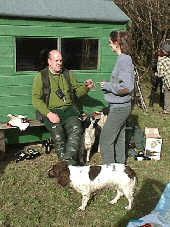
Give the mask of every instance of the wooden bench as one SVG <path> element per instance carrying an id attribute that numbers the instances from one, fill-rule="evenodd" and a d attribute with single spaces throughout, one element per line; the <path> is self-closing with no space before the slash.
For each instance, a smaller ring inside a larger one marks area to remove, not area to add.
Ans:
<path id="1" fill-rule="evenodd" d="M 15 129 L 18 127 L 8 126 L 7 123 L 0 123 L 0 159 L 4 159 L 3 158 L 5 154 L 5 133 L 6 131 Z M 44 123 L 41 122 L 37 120 L 30 120 L 29 123 L 30 123 L 29 128 L 36 127 L 44 126 Z"/>

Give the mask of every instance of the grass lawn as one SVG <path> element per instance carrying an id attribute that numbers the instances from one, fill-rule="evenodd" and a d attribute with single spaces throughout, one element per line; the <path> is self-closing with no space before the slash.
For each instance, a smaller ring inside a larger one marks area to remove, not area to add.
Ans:
<path id="1" fill-rule="evenodd" d="M 129 212 L 123 208 L 127 205 L 127 201 L 123 196 L 116 205 L 110 205 L 107 203 L 116 193 L 109 189 L 100 191 L 92 198 L 84 212 L 77 210 L 81 202 L 81 195 L 76 192 L 72 189 L 68 187 L 64 188 L 57 186 L 55 180 L 47 178 L 47 171 L 52 164 L 56 162 L 57 156 L 53 150 L 50 154 L 45 154 L 44 150 L 40 147 L 36 145 L 36 149 L 40 151 L 42 155 L 33 160 L 26 160 L 16 163 L 14 156 L 11 155 L 6 161 L 1 162 L 0 167 L 0 227 L 54 227 L 58 226 L 71 227 L 85 226 L 112 227 L 125 227 L 130 219 L 144 216 L 154 209 L 166 185 L 170 179 L 170 115 L 163 115 L 162 110 L 157 101 L 153 108 L 149 108 L 145 113 L 139 107 L 135 106 L 132 112 L 130 119 L 143 129 L 146 127 L 154 128 L 158 128 L 163 141 L 161 156 L 161 160 L 157 161 L 135 161 L 132 157 L 128 159 L 128 163 L 136 172 L 138 179 L 133 209 Z M 148 106 L 148 99 L 150 92 L 150 84 L 144 81 L 142 85 L 147 106 Z M 92 164 L 99 164 L 102 162 L 100 153 L 95 153 L 90 162 Z"/>

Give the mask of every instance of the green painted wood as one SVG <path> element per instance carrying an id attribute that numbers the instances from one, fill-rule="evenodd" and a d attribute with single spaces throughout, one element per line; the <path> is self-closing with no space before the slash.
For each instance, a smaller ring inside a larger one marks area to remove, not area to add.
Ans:
<path id="1" fill-rule="evenodd" d="M 6 46 L 1 46 L 0 51 L 0 57 L 13 57 L 13 48 L 11 45 L 10 47 Z"/>
<path id="2" fill-rule="evenodd" d="M 12 109 L 11 107 L 12 111 L 5 111 L 7 112 L 3 115 L 2 113 L 0 116 L 0 123 L 5 123 L 9 121 L 10 120 L 8 116 L 6 116 L 10 113 L 16 114 L 20 114 L 26 116 L 30 119 L 36 119 L 35 114 L 33 111 L 31 114 L 31 112 L 21 111 L 23 110 L 19 111 L 15 111 L 15 110 L 14 106 Z M 25 112 L 25 114 L 23 113 Z"/>
<path id="3" fill-rule="evenodd" d="M 4 75 L 5 73 L 5 75 L 14 73 L 14 68 L 15 70 L 14 65 L 5 65 L 1 66 L 0 64 L 0 75 Z"/>
<path id="4" fill-rule="evenodd" d="M 0 66 L 4 67 L 2 66 L 7 65 L 9 65 L 13 67 L 14 61 L 13 63 L 14 59 L 13 56 L 2 56 L 4 55 L 0 53 Z M 2 48 L 4 47 L 0 47 L 0 49 Z"/>
<path id="5" fill-rule="evenodd" d="M 3 97 L 1 96 L 0 98 L 1 108 L 4 107 L 5 107 L 9 105 L 24 105 L 22 104 L 26 105 L 30 104 L 31 106 L 32 101 L 31 96 L 25 95 L 23 96 L 7 96 Z"/>
<path id="6" fill-rule="evenodd" d="M 3 29 L 0 30 L 0 35 L 5 35 L 7 34 L 13 36 L 42 36 L 65 37 L 86 37 L 88 36 L 89 38 L 89 35 L 93 37 L 100 37 L 102 33 L 103 33 L 101 28 L 94 28 L 96 27 L 88 28 L 82 28 L 80 33 L 80 28 L 65 27 L 66 28 L 58 27 L 53 27 L 53 28 L 45 26 L 26 26 L 28 27 L 21 26 L 17 26 L 5 25 L 4 24 Z"/>
<path id="7" fill-rule="evenodd" d="M 9 46 L 13 47 L 13 37 L 9 36 L 0 36 L 0 48 L 2 46 L 3 47 L 8 46 L 6 47 L 11 47 Z"/>
<path id="8" fill-rule="evenodd" d="M 6 122 L 9 121 L 9 117 L 7 116 L 9 113 L 14 114 L 20 114 L 26 116 L 30 119 L 34 119 L 36 118 L 35 115 L 35 110 L 31 107 L 33 106 L 22 106 L 22 109 L 21 106 L 9 106 L 9 107 L 5 109 L 5 110 L 1 112 L 0 119 L 0 123 Z M 28 112 L 27 110 L 28 108 Z"/>
<path id="9" fill-rule="evenodd" d="M 0 86 L 13 86 L 18 85 L 16 86 L 21 85 L 30 85 L 32 86 L 33 79 L 36 73 L 32 73 L 32 75 L 21 75 L 23 74 L 17 75 L 16 73 L 16 75 L 12 73 L 11 74 L 6 72 L 7 73 L 3 73 L 1 70 L 1 66 L 0 68 Z M 1 95 L 1 90 L 0 93 Z M 7 75 L 4 75 L 5 74 Z"/>
<path id="10" fill-rule="evenodd" d="M 105 73 L 101 72 L 94 74 L 90 74 L 82 73 L 78 75 L 76 75 L 76 79 L 77 78 L 81 78 L 81 80 L 79 79 L 79 81 L 84 81 L 84 80 L 88 78 L 92 78 L 95 83 L 97 83 L 97 87 L 98 86 L 100 81 L 105 79 L 109 77 L 111 72 L 111 71 L 109 72 L 103 72 Z"/>
<path id="11" fill-rule="evenodd" d="M 31 95 L 32 93 L 32 85 L 25 85 L 27 86 L 23 85 L 25 86 L 5 86 L 7 87 L 2 86 L 2 88 L 0 85 L 0 95 L 4 97 L 8 96 L 12 96 L 17 95 L 17 96 L 22 95 Z"/>
<path id="12" fill-rule="evenodd" d="M 104 56 L 108 55 L 112 57 L 113 57 L 117 55 L 113 53 L 110 48 L 108 44 L 108 40 L 107 39 L 107 44 L 103 45 L 102 46 L 101 48 L 102 58 L 104 58 Z"/>
<path id="13" fill-rule="evenodd" d="M 6 141 L 6 143 L 11 144 L 24 143 L 28 142 L 27 143 L 31 142 L 42 141 L 48 138 L 50 138 L 50 136 L 46 129 L 43 127 L 39 127 L 29 128 L 29 126 L 26 130 L 26 131 L 21 132 L 19 129 L 15 129 L 9 130 L 5 133 Z"/>
<path id="14" fill-rule="evenodd" d="M 116 60 L 117 59 L 112 56 L 104 56 L 106 57 L 102 58 L 101 64 L 101 68 L 103 72 L 111 72 L 116 61 Z"/>
<path id="15" fill-rule="evenodd" d="M 55 27 L 53 26 L 64 27 L 80 27 L 82 28 L 87 27 L 91 27 L 95 26 L 96 27 L 100 27 L 104 29 L 107 28 L 113 29 L 113 25 L 115 29 L 125 29 L 126 24 L 115 22 L 117 23 L 98 23 L 92 22 L 70 21 L 69 22 L 65 21 L 48 20 L 38 19 L 27 19 L 11 18 L 1 18 L 0 21 L 0 25 L 10 25 L 17 26 L 15 25 L 29 26 L 33 25 L 34 26 L 38 25 L 39 26 L 44 26 L 45 23 L 47 25 L 45 26 Z"/>
<path id="16" fill-rule="evenodd" d="M 108 36 L 109 34 L 113 29 L 105 29 L 103 31 L 103 27 L 99 27 L 95 25 L 91 25 L 91 27 L 86 25 L 86 27 L 74 27 L 74 30 L 73 27 L 71 25 L 67 27 L 63 25 L 62 27 L 54 26 L 51 30 L 51 26 L 22 26 L 18 25 L 14 26 L 10 25 L 3 25 L 3 29 L 1 30 L 0 31 L 0 35 L 5 35 L 7 34 L 13 36 L 44 36 L 44 33 L 46 37 L 47 36 L 51 35 L 55 37 L 75 37 L 73 36 L 80 37 L 90 37 L 88 36 L 97 37 L 101 37 L 103 34 Z M 120 26 L 116 26 L 114 29 L 124 29 L 124 27 Z M 81 29 L 81 33 L 80 31 Z"/>
<path id="17" fill-rule="evenodd" d="M 103 109 L 104 106 L 106 106 L 106 103 L 103 97 L 103 94 L 101 92 L 96 94 L 96 92 L 93 92 L 93 95 L 92 92 L 87 95 L 83 97 L 79 100 L 80 104 L 79 105 L 80 109 L 89 114 L 95 111 L 99 111 Z"/>
<path id="18" fill-rule="evenodd" d="M 47 20 L 10 18 L 0 18 L 0 58 L 1 56 L 0 65 L 0 101 L 1 105 L 0 112 L 0 122 L 5 122 L 9 121 L 9 117 L 6 116 L 10 113 L 26 115 L 31 119 L 35 119 L 35 110 L 32 104 L 31 92 L 33 79 L 37 72 L 16 72 L 15 65 L 15 37 L 29 37 L 33 36 L 38 37 L 60 37 L 58 38 L 84 37 L 99 38 L 99 64 L 96 70 L 77 70 L 72 72 L 76 77 L 78 81 L 84 81 L 85 79 L 92 78 L 95 83 L 95 87 L 85 96 L 78 101 L 82 104 L 80 106 L 86 113 L 91 113 L 95 111 L 100 110 L 107 104 L 104 99 L 103 93 L 100 88 L 100 80 L 109 80 L 112 69 L 115 62 L 116 56 L 113 54 L 108 45 L 108 39 L 110 32 L 114 29 L 119 29 L 124 30 L 126 25 L 119 23 L 106 23 L 84 22 L 75 21 L 77 22 Z M 30 132 L 29 130 L 23 133 L 16 131 L 16 133 L 12 130 L 6 133 L 6 142 L 12 144 L 12 143 L 31 142 L 45 139 L 50 135 L 39 128 L 35 129 Z"/>
<path id="19" fill-rule="evenodd" d="M 8 122 L 10 120 L 8 116 L 6 115 L 11 114 L 19 114 L 27 116 L 29 119 L 33 119 L 37 118 L 35 116 L 35 110 L 33 106 L 32 105 L 28 105 L 18 106 L 12 105 L 14 106 L 10 106 L 1 108 L 0 115 L 0 123 Z"/>
<path id="20" fill-rule="evenodd" d="M 35 112 L 35 110 L 33 106 L 31 105 L 18 105 L 18 106 L 14 104 L 12 105 L 7 105 L 9 106 L 5 108 L 1 108 L 1 111 L 0 111 L 3 116 L 5 113 L 9 114 L 9 113 L 13 114 L 17 114 L 28 115 L 31 113 L 29 112 Z"/>

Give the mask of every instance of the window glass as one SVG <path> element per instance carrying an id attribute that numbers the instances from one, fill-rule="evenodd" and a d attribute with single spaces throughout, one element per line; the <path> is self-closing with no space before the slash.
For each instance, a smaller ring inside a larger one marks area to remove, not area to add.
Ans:
<path id="1" fill-rule="evenodd" d="M 39 70 L 43 68 L 47 65 L 47 54 L 49 50 L 53 49 L 57 49 L 57 38 L 47 38 L 33 37 L 29 37 L 25 38 L 21 37 L 20 38 L 16 38 L 16 71 L 34 71 Z"/>
<path id="2" fill-rule="evenodd" d="M 61 41 L 61 50 L 63 58 L 63 62 L 64 66 L 68 69 L 75 70 L 84 70 L 97 69 L 98 61 L 98 39 L 86 38 L 62 38 Z"/>
<path id="3" fill-rule="evenodd" d="M 35 71 L 40 70 L 47 66 L 47 56 L 49 51 L 53 49 L 57 49 L 59 48 L 57 44 L 59 39 L 55 38 L 33 37 L 17 37 L 16 40 L 16 71 Z M 63 57 L 63 62 L 64 66 L 68 69 L 77 70 L 84 70 L 97 69 L 98 61 L 98 49 L 99 43 L 98 39 L 86 38 L 61 38 L 61 50 Z"/>

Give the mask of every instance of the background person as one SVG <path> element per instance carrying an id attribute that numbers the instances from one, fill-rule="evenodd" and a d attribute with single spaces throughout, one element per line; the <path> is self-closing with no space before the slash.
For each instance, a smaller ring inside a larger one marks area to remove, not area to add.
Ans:
<path id="1" fill-rule="evenodd" d="M 169 45 L 166 41 L 161 47 L 158 52 L 158 58 L 157 69 L 159 77 L 161 77 L 163 80 L 163 86 L 164 98 L 164 102 L 163 113 L 168 114 L 170 114 L 170 43 Z"/>
<path id="2" fill-rule="evenodd" d="M 47 76 L 50 82 L 50 91 L 49 100 L 47 103 L 43 98 L 43 89 L 42 74 L 44 71 L 39 72 L 35 77 L 33 82 L 32 93 L 32 101 L 33 105 L 42 115 L 42 119 L 44 123 L 46 128 L 50 131 L 52 139 L 55 145 L 56 151 L 58 155 L 59 160 L 66 160 L 70 164 L 75 165 L 79 165 L 79 155 L 80 147 L 82 140 L 82 136 L 81 138 L 83 132 L 81 122 L 79 119 L 79 113 L 73 105 L 73 101 L 70 94 L 69 85 L 64 76 L 64 72 L 62 66 L 62 57 L 61 53 L 57 50 L 50 50 L 48 57 L 48 66 L 45 70 L 48 75 Z M 93 82 L 90 78 L 83 83 L 78 83 L 74 76 L 69 72 L 70 81 L 77 97 L 81 97 L 87 93 L 89 89 L 93 87 Z"/>
<path id="3" fill-rule="evenodd" d="M 118 57 L 110 78 L 110 82 L 106 82 L 102 81 L 100 84 L 101 88 L 103 91 L 105 100 L 109 103 L 110 107 L 110 111 L 108 117 L 104 126 L 101 133 L 100 140 L 100 146 L 104 164 L 111 163 L 120 163 L 125 164 L 125 131 L 126 121 L 131 111 L 131 93 L 134 88 L 134 68 L 131 57 L 127 55 L 128 49 L 128 37 L 126 32 L 120 31 L 114 31 L 110 33 L 109 44 L 112 50 L 117 53 Z"/>
<path id="4" fill-rule="evenodd" d="M 157 67 L 158 57 L 157 55 L 155 59 L 155 56 L 154 59 L 152 61 L 152 70 L 151 81 L 152 85 L 151 92 L 150 96 L 149 107 L 153 107 L 154 101 L 155 103 L 155 98 L 158 87 L 159 87 L 160 93 L 159 102 L 161 107 L 163 108 L 164 106 L 164 95 L 162 87 L 163 89 L 163 81 L 162 77 L 159 76 L 157 71 Z"/>

